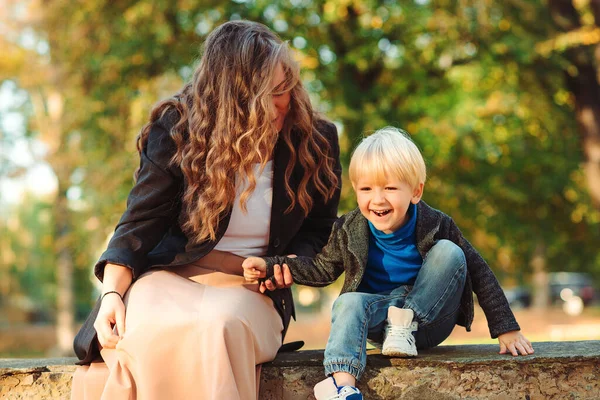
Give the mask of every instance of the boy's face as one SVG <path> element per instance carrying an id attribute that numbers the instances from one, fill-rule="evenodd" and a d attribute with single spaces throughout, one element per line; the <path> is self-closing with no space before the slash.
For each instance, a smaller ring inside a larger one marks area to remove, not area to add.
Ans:
<path id="1" fill-rule="evenodd" d="M 416 204 L 420 201 L 423 191 L 423 183 L 419 183 L 418 188 L 413 188 L 408 184 L 397 179 L 387 176 L 383 182 L 378 182 L 369 176 L 365 176 L 360 178 L 357 182 L 353 182 L 353 187 L 356 193 L 358 205 L 361 212 L 378 230 L 388 234 L 394 232 L 404 225 L 408 218 L 407 213 L 410 204 Z"/>

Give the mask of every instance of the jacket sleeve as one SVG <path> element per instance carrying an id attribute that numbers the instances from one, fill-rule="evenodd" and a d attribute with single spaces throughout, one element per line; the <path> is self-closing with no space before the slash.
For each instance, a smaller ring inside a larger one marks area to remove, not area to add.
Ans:
<path id="1" fill-rule="evenodd" d="M 344 272 L 344 267 L 342 250 L 343 242 L 343 232 L 340 228 L 343 222 L 343 217 L 336 222 L 326 245 L 316 257 L 311 257 L 301 256 L 293 258 L 282 256 L 264 257 L 267 267 L 265 279 L 269 279 L 274 276 L 274 264 L 282 265 L 287 263 L 295 283 L 304 285 L 317 287 L 326 286 L 336 281 L 339 276 Z"/>
<path id="2" fill-rule="evenodd" d="M 127 208 L 117 225 L 106 250 L 101 256 L 95 266 L 94 273 L 102 281 L 106 263 L 112 263 L 130 268 L 133 272 L 133 279 L 137 278 L 148 268 L 146 256 L 160 241 L 171 225 L 176 222 L 181 206 L 181 198 L 183 191 L 183 177 L 179 168 L 170 166 L 170 161 L 176 150 L 176 146 L 169 133 L 166 115 L 152 124 L 147 142 L 140 155 L 140 168 L 138 178 L 127 199 Z"/>
<path id="3" fill-rule="evenodd" d="M 449 216 L 449 239 L 461 247 L 465 255 L 468 270 L 474 292 L 477 296 L 478 301 L 486 316 L 490 333 L 492 338 L 496 338 L 501 334 L 512 331 L 521 330 L 511 310 L 505 295 L 499 283 L 490 267 L 470 243 L 466 240 L 458 227 Z"/>
<path id="4" fill-rule="evenodd" d="M 313 207 L 303 222 L 299 230 L 291 242 L 286 249 L 286 254 L 292 254 L 313 257 L 321 250 L 327 241 L 333 224 L 337 218 L 337 210 L 340 198 L 342 169 L 340 161 L 340 151 L 337 130 L 334 124 L 327 122 L 322 130 L 331 147 L 331 156 L 335 159 L 334 172 L 338 179 L 338 185 L 332 198 L 326 202 L 323 196 L 317 191 L 315 191 L 316 195 Z"/>

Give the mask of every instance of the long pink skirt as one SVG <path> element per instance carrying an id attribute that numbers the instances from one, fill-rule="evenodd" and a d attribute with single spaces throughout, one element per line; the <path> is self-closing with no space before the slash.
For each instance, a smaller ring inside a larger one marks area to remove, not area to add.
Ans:
<path id="1" fill-rule="evenodd" d="M 171 271 L 153 270 L 141 276 L 131 287 L 126 296 L 126 333 L 115 349 L 102 349 L 101 354 L 105 362 L 99 362 L 77 368 L 73 379 L 72 400 L 171 399 L 258 399 L 260 364 L 274 359 L 281 344 L 282 321 L 270 298 L 257 292 L 257 285 L 247 285 L 241 277 L 190 264 Z"/>

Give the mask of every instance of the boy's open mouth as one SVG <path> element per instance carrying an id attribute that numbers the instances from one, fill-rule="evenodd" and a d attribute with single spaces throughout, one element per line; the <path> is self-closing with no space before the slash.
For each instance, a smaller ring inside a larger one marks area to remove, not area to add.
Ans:
<path id="1" fill-rule="evenodd" d="M 373 213 L 380 217 L 388 214 L 392 211 L 388 209 L 389 210 L 379 210 L 381 211 L 375 210 L 371 210 Z"/>

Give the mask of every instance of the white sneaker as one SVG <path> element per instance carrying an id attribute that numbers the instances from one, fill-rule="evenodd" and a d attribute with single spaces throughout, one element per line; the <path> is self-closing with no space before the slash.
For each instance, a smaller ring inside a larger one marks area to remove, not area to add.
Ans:
<path id="1" fill-rule="evenodd" d="M 356 387 L 350 386 L 344 386 L 340 388 L 339 387 L 338 395 L 339 396 L 334 399 L 347 400 L 363 400 L 363 397 L 361 393 Z"/>
<path id="2" fill-rule="evenodd" d="M 417 356 L 417 350 L 414 336 L 412 332 L 416 332 L 418 328 L 418 323 L 413 321 L 414 313 L 411 309 L 402 309 L 392 306 L 388 308 L 388 323 L 385 330 L 385 335 L 382 350 L 382 355 L 397 357 L 412 357 Z"/>
<path id="3" fill-rule="evenodd" d="M 314 393 L 316 400 L 363 400 L 363 397 L 360 391 L 356 388 L 352 386 L 346 386 L 338 387 L 335 381 L 332 377 L 329 377 L 324 380 L 316 384 L 314 388 Z"/>

